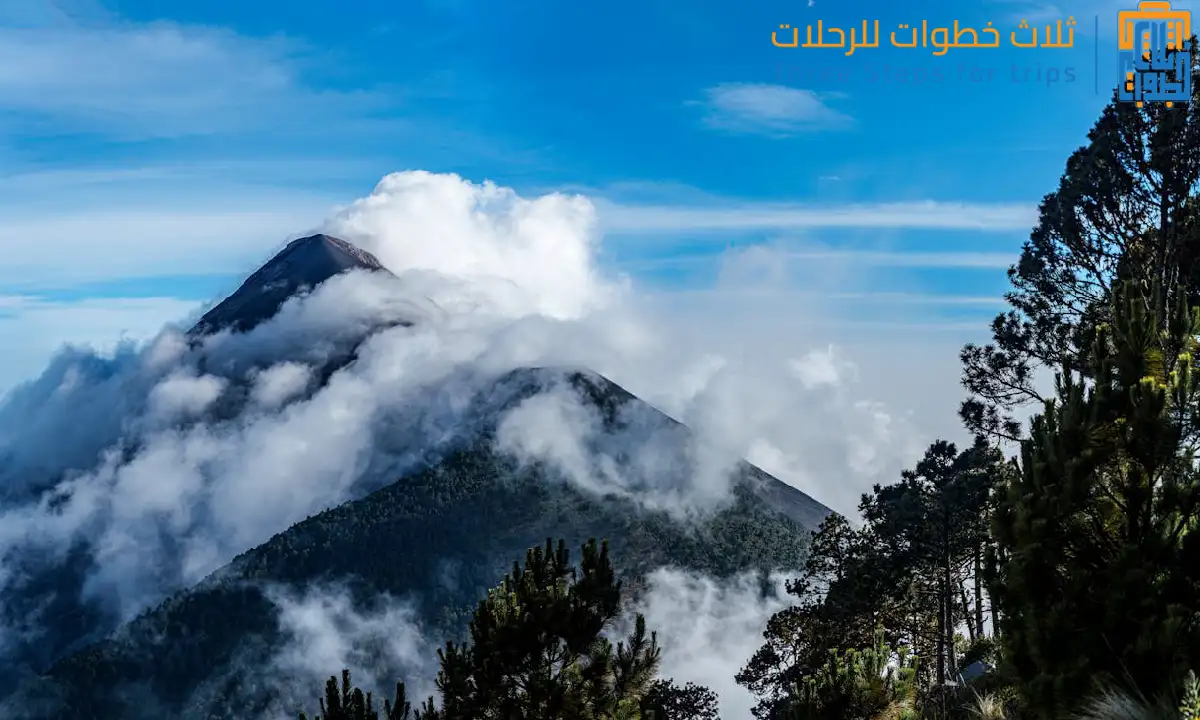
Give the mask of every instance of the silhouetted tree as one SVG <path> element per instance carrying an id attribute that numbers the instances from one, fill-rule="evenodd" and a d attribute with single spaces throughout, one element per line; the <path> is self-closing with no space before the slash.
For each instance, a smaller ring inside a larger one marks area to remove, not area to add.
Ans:
<path id="1" fill-rule="evenodd" d="M 406 698 L 406 690 L 403 683 L 397 683 L 395 700 L 385 702 L 382 719 L 378 711 L 373 709 L 372 695 L 352 685 L 350 670 L 344 669 L 342 675 L 342 682 L 340 688 L 335 677 L 330 677 L 326 685 L 325 699 L 320 700 L 321 712 L 313 720 L 411 720 L 433 720 L 433 718 L 419 712 L 413 717 L 411 705 Z M 308 720 L 306 713 L 300 713 L 299 720 Z"/>
<path id="2" fill-rule="evenodd" d="M 675 684 L 672 680 L 656 680 L 643 698 L 641 705 L 642 720 L 719 720 L 717 694 L 709 689 L 690 682 L 681 687 Z"/>
<path id="3" fill-rule="evenodd" d="M 969 344 L 962 350 L 963 382 L 970 395 L 960 409 L 967 428 L 977 434 L 1014 439 L 1022 435 L 1017 413 L 1023 407 L 1035 407 L 1045 400 L 1034 385 L 1039 369 L 1052 372 L 1064 367 L 1085 375 L 1090 369 L 1085 361 L 1097 325 L 1108 320 L 1110 293 L 1123 280 L 1158 282 L 1171 293 L 1180 286 L 1194 304 L 1200 296 L 1200 53 L 1192 52 L 1193 96 L 1189 104 L 1146 103 L 1141 107 L 1113 99 L 1088 135 L 1089 143 L 1071 154 L 1057 190 L 1043 198 L 1038 222 L 1015 265 L 1007 272 L 1013 287 L 1005 298 L 1012 309 L 997 316 L 992 325 L 992 342 L 984 346 Z"/>

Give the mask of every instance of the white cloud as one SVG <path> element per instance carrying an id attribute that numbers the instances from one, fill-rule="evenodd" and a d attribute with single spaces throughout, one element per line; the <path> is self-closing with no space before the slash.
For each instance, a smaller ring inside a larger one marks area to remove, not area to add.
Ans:
<path id="1" fill-rule="evenodd" d="M 788 267 L 814 263 L 848 263 L 858 267 L 959 268 L 1006 269 L 1018 260 L 1018 253 L 956 252 L 889 252 L 869 250 L 829 250 L 825 251 L 790 251 L 772 252 L 762 255 L 770 258 L 772 265 L 760 261 L 756 268 L 770 272 L 765 286 L 742 291 L 771 292 L 771 287 L 780 285 L 787 276 Z M 719 255 L 709 254 L 681 255 L 643 260 L 630 261 L 626 267 L 641 269 L 699 264 L 722 263 L 722 279 L 728 281 L 735 272 L 747 272 L 746 262 L 740 262 L 731 272 L 728 263 L 729 253 Z M 920 296 L 908 294 L 899 296 L 911 302 Z M 964 301 L 979 302 L 973 299 L 956 296 L 960 304 Z M 850 294 L 845 299 L 863 296 Z M 930 300 L 937 302 L 950 302 L 950 300 Z M 885 292 L 881 297 L 889 297 Z"/>
<path id="2" fill-rule="evenodd" d="M 739 133 L 757 133 L 780 137 L 803 132 L 846 129 L 855 122 L 850 116 L 832 107 L 829 102 L 832 98 L 813 91 L 778 85 L 751 83 L 724 83 L 705 89 L 705 123 L 712 128 Z"/>
<path id="3" fill-rule="evenodd" d="M 734 677 L 762 644 L 762 634 L 771 616 L 792 603 L 784 591 L 784 582 L 793 575 L 780 574 L 771 578 L 768 584 L 773 592 L 764 596 L 759 578 L 751 575 L 720 582 L 685 571 L 664 568 L 650 574 L 648 594 L 635 608 L 646 617 L 647 627 L 657 632 L 663 649 L 661 675 L 673 678 L 679 686 L 689 681 L 708 687 L 719 695 L 720 716 L 727 720 L 740 720 L 751 717 L 755 699 L 749 691 L 735 683 Z"/>
<path id="4" fill-rule="evenodd" d="M 301 394 L 312 380 L 312 371 L 310 367 L 301 363 L 291 362 L 282 362 L 256 374 L 253 391 L 253 400 L 265 409 L 272 410 Z"/>
<path id="5" fill-rule="evenodd" d="M 554 318 L 572 318 L 607 300 L 613 288 L 596 276 L 592 263 L 599 244 L 594 206 L 583 197 L 551 194 L 529 201 L 488 181 L 476 187 L 455 176 L 415 172 L 385 176 L 371 195 L 355 202 L 325 226 L 328 232 L 347 239 L 376 254 L 385 265 L 398 271 L 422 270 L 455 277 L 475 284 L 488 283 L 493 304 L 500 303 L 508 313 L 522 306 Z"/>
<path id="6" fill-rule="evenodd" d="M 350 669 L 356 686 L 387 695 L 397 680 L 405 682 L 409 699 L 416 704 L 436 695 L 437 651 L 444 639 L 431 636 L 410 604 L 387 596 L 375 599 L 371 608 L 358 606 L 343 587 L 312 586 L 300 593 L 271 587 L 268 594 L 278 611 L 278 625 L 287 640 L 258 675 L 263 684 L 305 708 L 317 700 L 312 691 L 343 667 Z M 750 574 L 719 581 L 676 568 L 662 568 L 649 574 L 646 590 L 611 629 L 617 640 L 631 629 L 633 612 L 641 612 L 663 648 L 660 675 L 682 685 L 691 681 L 718 692 L 721 718 L 739 720 L 750 717 L 755 698 L 733 679 L 762 643 L 762 632 L 771 616 L 792 603 L 783 586 L 796 573 L 780 573 L 765 579 L 769 592 L 763 595 L 763 578 Z M 281 713 L 262 720 L 282 720 L 293 715 Z"/>
<path id="7" fill-rule="evenodd" d="M 154 387 L 150 394 L 148 415 L 160 421 L 173 421 L 177 419 L 191 419 L 201 415 L 218 399 L 228 384 L 224 378 L 207 375 L 197 376 L 185 373 L 175 373 Z"/>
<path id="8" fill-rule="evenodd" d="M 772 264 L 758 262 L 758 267 L 769 269 L 775 278 L 786 272 L 787 265 L 791 263 L 850 263 L 859 267 L 964 268 L 1006 269 L 1015 263 L 1018 258 L 1018 253 L 992 253 L 968 251 L 958 252 L 888 252 L 869 250 L 828 250 L 824 251 L 792 251 L 772 252 L 765 256 L 770 258 Z M 707 264 L 724 257 L 709 254 L 697 255 L 686 255 L 631 262 L 630 267 L 676 266 L 697 263 Z"/>
<path id="9" fill-rule="evenodd" d="M 268 595 L 278 611 L 278 625 L 285 638 L 284 644 L 261 671 L 260 680 L 311 713 L 309 705 L 318 702 L 313 688 L 322 688 L 330 675 L 338 675 L 343 668 L 350 669 L 354 684 L 374 693 L 376 702 L 391 698 L 391 691 L 397 681 L 405 682 L 410 701 L 416 706 L 436 693 L 437 653 L 442 641 L 429 639 L 414 607 L 409 603 L 385 596 L 373 599 L 372 607 L 362 607 L 345 587 L 312 586 L 299 593 L 282 588 L 268 588 Z M 278 720 L 295 717 L 294 706 L 278 714 Z"/>
<path id="10" fill-rule="evenodd" d="M 645 502 L 720 498 L 732 458 L 748 456 L 834 509 L 851 512 L 862 490 L 897 477 L 939 429 L 951 426 L 959 393 L 956 354 L 962 335 L 931 343 L 928 337 L 832 331 L 818 321 L 837 317 L 835 306 L 818 298 L 781 305 L 761 298 L 713 296 L 713 303 L 670 307 L 598 267 L 599 230 L 587 199 L 552 195 L 528 200 L 502 188 L 422 172 L 386 177 L 373 194 L 330 221 L 377 254 L 399 280 L 353 274 L 338 277 L 248 334 L 220 334 L 193 348 L 171 329 L 143 347 L 119 349 L 113 357 L 79 351 L 60 355 L 34 383 L 15 390 L 0 407 L 0 487 L 58 486 L 38 502 L 0 508 L 0 551 L 30 543 L 61 552 L 74 538 L 91 538 L 96 567 L 86 590 L 126 618 L 304 518 L 390 480 L 419 453 L 464 430 L 467 400 L 512 367 L 579 365 L 604 374 L 693 428 L 694 447 L 667 433 L 648 433 L 635 423 L 626 434 L 605 435 L 593 419 L 550 397 L 507 417 L 526 455 L 557 455 Z M 253 398 L 221 393 L 215 416 L 163 424 L 152 406 L 193 410 L 210 401 L 220 382 L 252 384 Z M 318 388 L 306 387 L 304 370 L 353 347 L 356 359 Z M 622 453 L 631 457 L 632 476 L 605 473 Z"/>
<path id="11" fill-rule="evenodd" d="M 839 384 L 846 372 L 854 372 L 855 368 L 851 363 L 840 368 L 836 358 L 836 349 L 831 345 L 824 351 L 814 351 L 803 357 L 792 361 L 790 365 L 793 371 L 806 387 L 811 388 L 823 385 L 835 386 Z"/>
<path id="12" fill-rule="evenodd" d="M 867 307 L 883 305 L 890 306 L 902 305 L 943 306 L 974 306 L 988 308 L 1000 308 L 1006 305 L 1002 296 L 980 296 L 898 292 L 863 292 L 809 291 L 789 288 L 767 287 L 720 287 L 678 290 L 664 290 L 659 294 L 678 299 L 703 299 L 718 296 L 722 298 L 742 298 L 770 300 L 783 304 L 795 301 L 808 302 L 820 300 L 841 304 Z M 646 267 L 640 263 L 630 263 L 626 267 Z"/>

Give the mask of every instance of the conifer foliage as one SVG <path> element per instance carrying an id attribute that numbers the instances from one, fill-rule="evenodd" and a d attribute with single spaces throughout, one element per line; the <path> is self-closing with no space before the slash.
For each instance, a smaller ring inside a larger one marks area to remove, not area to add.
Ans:
<path id="1" fill-rule="evenodd" d="M 1130 282 L 1117 289 L 1112 302 L 1112 323 L 1099 326 L 1088 358 L 1094 383 L 1085 384 L 1068 371 L 1059 376 L 1057 398 L 1047 402 L 1022 449 L 1021 474 L 1007 487 L 995 527 L 1000 549 L 1006 558 L 993 585 L 1000 605 L 1008 668 L 1026 705 L 1039 717 L 1051 718 L 1080 704 L 1099 679 L 1152 698 L 1169 691 L 1200 658 L 1200 533 L 1194 532 L 1200 513 L 1200 477 L 1196 465 L 1196 444 L 1200 439 L 1197 360 L 1200 311 L 1188 307 L 1186 295 Z"/>
<path id="2" fill-rule="evenodd" d="M 382 717 L 372 710 L 371 696 L 352 686 L 345 670 L 340 690 L 334 677 L 328 681 L 320 720 L 410 720 L 544 720 L 707 720 L 716 719 L 716 697 L 709 689 L 689 684 L 682 688 L 657 677 L 661 654 L 655 633 L 648 631 L 644 617 L 637 615 L 627 636 L 614 644 L 608 637 L 620 620 L 622 587 L 609 558 L 607 544 L 592 540 L 583 545 L 579 567 L 573 566 L 564 541 L 555 546 L 548 540 L 545 546 L 529 549 L 524 565 L 515 562 L 512 571 L 480 602 L 471 620 L 467 642 L 448 642 L 439 652 L 441 668 L 436 681 L 441 706 L 430 699 L 413 714 L 402 683 L 397 685 L 395 700 L 386 703 Z"/>
<path id="3" fill-rule="evenodd" d="M 1065 365 L 1079 373 L 1088 373 L 1087 357 L 1095 327 L 1106 321 L 1112 293 L 1123 281 L 1160 282 L 1169 293 L 1183 287 L 1193 304 L 1200 298 L 1200 243 L 1195 242 L 1200 216 L 1200 51 L 1191 51 L 1192 94 L 1191 103 L 1149 103 L 1111 102 L 1088 134 L 1088 142 L 1070 155 L 1058 188 L 1042 200 L 1038 221 L 1017 262 L 1007 272 L 1012 287 L 1005 297 L 1010 309 L 992 320 L 992 341 L 985 345 L 968 344 L 962 351 L 962 381 L 969 394 L 959 413 L 970 432 L 1015 440 L 1024 434 L 1017 413 L 1023 408 L 1038 409 L 1045 399 L 1036 380 L 1039 369 L 1054 372 Z"/>

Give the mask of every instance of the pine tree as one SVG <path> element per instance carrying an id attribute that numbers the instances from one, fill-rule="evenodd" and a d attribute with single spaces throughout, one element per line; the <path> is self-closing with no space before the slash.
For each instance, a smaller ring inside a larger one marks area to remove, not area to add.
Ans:
<path id="1" fill-rule="evenodd" d="M 395 699 L 391 701 L 386 701 L 382 717 L 373 707 L 372 696 L 352 684 L 350 671 L 344 668 L 340 690 L 335 677 L 331 676 L 327 682 L 325 698 L 320 701 L 321 713 L 313 720 L 411 720 L 434 720 L 436 718 L 418 713 L 414 718 L 410 704 L 406 698 L 406 689 L 403 683 L 397 683 Z M 300 713 L 299 720 L 308 720 L 306 713 Z"/>
<path id="2" fill-rule="evenodd" d="M 689 682 L 681 687 L 676 685 L 670 680 L 657 680 L 644 697 L 641 704 L 641 712 L 642 720 L 719 720 L 717 696 L 711 689 Z"/>
<path id="3" fill-rule="evenodd" d="M 644 618 L 638 615 L 630 638 L 614 646 L 601 634 L 610 627 L 620 611 L 621 588 L 608 557 L 607 543 L 599 546 L 593 540 L 584 545 L 579 570 L 572 567 L 564 542 L 555 549 L 548 540 L 545 548 L 530 549 L 524 568 L 515 563 L 512 573 L 478 606 L 470 626 L 470 641 L 462 644 L 450 643 L 439 653 L 443 665 L 437 681 L 447 720 L 565 718 L 614 718 L 631 716 L 653 681 L 661 655 L 654 632 L 647 635 Z"/>
<path id="4" fill-rule="evenodd" d="M 992 489 L 1002 474 L 1003 457 L 981 440 L 960 453 L 949 441 L 934 441 L 913 470 L 903 472 L 901 483 L 875 488 L 874 497 L 865 497 L 860 507 L 875 545 L 887 549 L 887 563 L 892 569 L 893 588 L 910 587 L 917 595 L 932 599 L 932 609 L 936 617 L 936 633 L 931 642 L 919 628 L 928 623 L 915 622 L 906 641 L 934 650 L 925 654 L 933 660 L 934 682 L 940 684 L 954 677 L 959 666 L 955 653 L 955 635 L 961 621 L 967 625 L 969 636 L 983 635 L 981 588 L 976 594 L 976 612 L 971 614 L 964 583 L 972 573 L 980 581 L 982 554 L 988 542 L 986 522 Z M 927 615 L 931 607 L 927 601 L 920 609 Z M 898 618 L 890 617 L 886 623 L 895 627 Z M 910 601 L 903 608 L 910 612 L 916 609 Z M 893 591 L 893 600 L 901 597 Z"/>
<path id="5" fill-rule="evenodd" d="M 437 680 L 441 708 L 430 698 L 411 720 L 642 720 L 643 711 L 656 711 L 655 720 L 705 720 L 709 690 L 688 684 L 683 690 L 655 681 L 661 655 L 655 633 L 648 631 L 644 617 L 636 615 L 630 634 L 615 645 L 605 636 L 613 630 L 621 609 L 621 584 L 609 559 L 607 543 L 586 542 L 578 568 L 573 566 L 563 541 L 556 548 L 549 539 L 545 546 L 529 549 L 524 565 L 515 562 L 511 573 L 480 602 L 471 619 L 467 642 L 449 642 L 439 652 L 441 667 Z M 371 709 L 371 696 L 351 686 L 347 670 L 340 690 L 334 677 L 328 682 L 319 720 L 378 720 L 378 713 Z M 395 702 L 385 703 L 384 720 L 408 720 L 412 711 L 402 683 L 397 685 Z"/>
<path id="6" fill-rule="evenodd" d="M 1157 282 L 1172 292 L 1181 285 L 1194 305 L 1200 298 L 1200 52 L 1193 52 L 1193 98 L 1189 104 L 1145 103 L 1142 108 L 1112 100 L 1088 135 L 1089 143 L 1071 155 L 1057 190 L 1043 198 L 1039 221 L 1008 276 L 1014 288 L 1005 296 L 1012 309 L 994 318 L 990 345 L 968 345 L 962 350 L 963 382 L 970 396 L 961 409 L 962 418 L 971 432 L 1002 438 L 1018 438 L 1022 431 L 1013 413 L 1023 407 L 1035 407 L 1045 400 L 1033 384 L 1038 369 L 1057 370 L 1065 366 L 1077 373 L 1088 373 L 1086 356 L 1095 326 L 1108 320 L 1110 294 L 1122 281 Z"/>
<path id="7" fill-rule="evenodd" d="M 1159 287 L 1126 283 L 1113 294 L 1110 324 L 1099 325 L 1091 347 L 1088 384 L 1067 367 L 1057 380 L 1058 398 L 1046 402 L 1021 450 L 1020 474 L 1006 490 L 994 524 L 1001 558 L 993 589 L 1000 604 L 1004 668 L 1033 717 L 1046 719 L 1077 708 L 1099 682 L 1113 683 L 1145 697 L 1157 697 L 1177 684 L 1188 667 L 1200 662 L 1200 533 L 1194 532 L 1200 515 L 1200 478 L 1195 461 L 1200 422 L 1195 369 L 1200 313 L 1189 310 L 1185 292 L 1166 294 Z"/>

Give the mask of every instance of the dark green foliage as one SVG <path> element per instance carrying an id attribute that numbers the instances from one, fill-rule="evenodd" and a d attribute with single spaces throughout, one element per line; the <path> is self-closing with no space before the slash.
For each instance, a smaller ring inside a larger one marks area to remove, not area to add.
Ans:
<path id="1" fill-rule="evenodd" d="M 875 645 L 864 649 L 840 650 L 832 649 L 828 651 L 828 659 L 812 673 L 803 677 L 790 700 L 790 706 L 782 716 L 799 720 L 840 720 L 853 718 L 870 720 L 911 692 L 916 660 L 903 648 L 897 651 L 884 643 L 882 629 L 877 633 Z M 896 667 L 889 667 L 889 662 L 896 658 Z"/>
<path id="2" fill-rule="evenodd" d="M 1091 387 L 1064 372 L 1058 379 L 1058 399 L 1047 403 L 1022 448 L 1021 475 L 1008 487 L 994 528 L 1003 558 L 994 587 L 1001 608 L 1005 667 L 1034 718 L 1048 718 L 1078 707 L 1099 682 L 1112 683 L 1145 697 L 1160 697 L 1200 660 L 1200 533 L 1195 532 L 1200 514 L 1200 480 L 1194 459 L 1200 421 L 1195 368 L 1200 312 L 1189 310 L 1184 293 L 1167 294 L 1127 284 L 1115 294 L 1110 323 L 1099 327 L 1089 355 Z"/>
<path id="3" fill-rule="evenodd" d="M 907 592 L 891 591 L 892 598 L 901 601 L 901 615 L 918 610 L 918 616 L 936 616 L 936 631 L 930 639 L 926 622 L 920 620 L 905 631 L 906 640 L 934 659 L 935 682 L 941 683 L 955 674 L 956 667 L 954 630 L 964 620 L 973 637 L 983 633 L 980 595 L 975 596 L 976 613 L 967 616 L 960 601 L 968 574 L 981 581 L 981 559 L 989 542 L 987 523 L 991 490 L 1004 475 L 1002 455 L 981 441 L 960 453 L 952 443 L 938 441 L 932 444 L 914 470 L 904 472 L 900 483 L 875 489 L 873 496 L 864 497 L 861 507 L 873 544 L 880 549 L 877 561 L 892 569 L 893 588 L 905 588 Z M 892 619 L 892 628 L 903 622 L 901 618 Z"/>
<path id="4" fill-rule="evenodd" d="M 856 661 L 877 660 L 882 643 L 911 648 L 924 660 L 913 668 L 912 684 L 934 685 L 956 676 L 961 664 L 955 656 L 955 628 L 965 623 L 972 637 L 983 636 L 982 558 L 989 541 L 987 530 L 992 487 L 1005 477 L 1004 457 L 981 442 L 959 453 L 953 444 L 934 442 L 914 470 L 905 472 L 900 483 L 877 487 L 859 505 L 867 524 L 856 531 L 842 516 L 830 516 L 814 534 L 804 574 L 787 587 L 799 602 L 773 616 L 764 633 L 765 643 L 736 678 L 761 699 L 754 712 L 763 719 L 785 716 L 796 706 L 798 692 L 807 694 L 801 704 L 820 716 L 812 707 L 839 707 L 843 700 L 859 708 L 864 700 L 835 699 L 857 687 L 852 670 Z M 838 648 L 836 658 L 830 660 L 830 648 Z M 969 580 L 974 581 L 971 594 L 966 588 Z"/>
<path id="5" fill-rule="evenodd" d="M 794 689 L 807 677 L 817 673 L 827 662 L 827 649 L 834 647 L 866 647 L 871 641 L 873 629 L 865 624 L 854 598 L 866 597 L 855 592 L 859 576 L 855 571 L 864 549 L 861 534 L 853 530 L 842 516 L 830 516 L 813 535 L 811 550 L 802 576 L 788 583 L 787 591 L 796 597 L 796 604 L 777 613 L 770 619 L 764 633 L 765 642 L 735 678 L 760 698 L 754 714 L 760 718 L 774 718 L 790 706 Z M 851 601 L 848 607 L 838 603 L 837 597 Z M 828 587 L 828 597 L 820 592 Z"/>
<path id="6" fill-rule="evenodd" d="M 621 606 L 621 587 L 608 556 L 607 544 L 598 547 L 593 539 L 583 546 L 579 569 L 572 568 L 564 542 L 530 550 L 523 568 L 518 565 L 480 604 L 471 620 L 469 641 L 460 644 L 449 642 L 439 653 L 442 665 L 437 680 L 446 720 L 536 720 L 542 718 L 627 718 L 650 688 L 661 656 L 654 633 L 648 637 L 644 618 L 638 615 L 633 633 L 614 648 L 602 634 L 616 618 Z"/>
<path id="7" fill-rule="evenodd" d="M 1096 326 L 1108 318 L 1110 292 L 1121 280 L 1157 281 L 1172 291 L 1181 284 L 1193 305 L 1200 297 L 1200 101 L 1200 53 L 1193 51 L 1193 102 L 1168 108 L 1163 103 L 1147 103 L 1141 108 L 1125 103 L 1111 102 L 1088 135 L 1089 143 L 1071 154 L 1058 189 L 1042 200 L 1039 222 L 1008 275 L 1013 289 L 1005 296 L 1012 309 L 994 318 L 991 342 L 986 346 L 967 345 L 962 352 L 963 382 L 970 395 L 960 411 L 969 431 L 1012 439 L 1022 434 L 1014 412 L 1044 402 L 1034 383 L 1034 373 L 1041 368 L 1087 372 L 1086 356 Z"/>
<path id="8" fill-rule="evenodd" d="M 675 685 L 672 680 L 656 680 L 642 700 L 641 707 L 642 720 L 719 720 L 719 708 L 717 696 L 712 690 L 689 682 L 682 687 Z"/>
<path id="9" fill-rule="evenodd" d="M 469 640 L 462 643 L 448 642 L 439 653 L 441 667 L 436 683 L 442 701 L 439 709 L 431 698 L 413 720 L 643 720 L 715 720 L 715 694 L 694 684 L 682 689 L 654 679 L 661 656 L 654 633 L 648 635 L 644 617 L 637 615 L 632 633 L 614 647 L 605 636 L 621 609 L 621 584 L 609 559 L 607 544 L 585 543 L 578 568 L 572 566 L 564 543 L 529 549 L 524 565 L 517 563 L 510 574 L 480 602 L 471 619 Z M 379 720 L 371 708 L 371 697 L 350 685 L 349 672 L 344 670 L 340 694 L 335 678 L 330 677 L 321 710 L 326 720 Z M 395 703 L 385 704 L 384 720 L 408 720 L 410 711 L 403 684 L 398 684 Z"/>
<path id="10" fill-rule="evenodd" d="M 411 720 L 434 720 L 419 713 L 413 718 L 411 704 L 407 701 L 404 683 L 397 683 L 395 700 L 386 702 L 382 715 L 373 708 L 372 695 L 352 686 L 350 672 L 347 668 L 342 674 L 342 681 L 340 690 L 336 678 L 330 677 L 326 685 L 325 699 L 320 700 L 321 713 L 312 720 Z M 300 713 L 299 720 L 308 720 L 306 713 Z"/>

